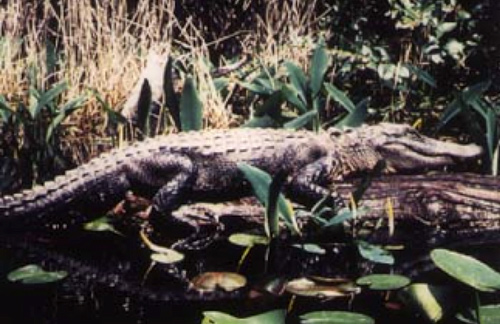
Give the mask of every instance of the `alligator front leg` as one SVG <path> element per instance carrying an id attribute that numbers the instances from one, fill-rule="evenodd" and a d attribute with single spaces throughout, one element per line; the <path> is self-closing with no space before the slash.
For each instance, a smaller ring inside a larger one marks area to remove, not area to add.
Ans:
<path id="1" fill-rule="evenodd" d="M 171 212 L 180 206 L 183 202 L 187 201 L 190 189 L 196 178 L 196 169 L 191 159 L 187 156 L 179 154 L 170 154 L 168 155 L 158 155 L 130 163 L 126 168 L 127 177 L 134 188 L 137 188 L 140 194 L 153 197 L 152 202 L 153 202 L 149 217 L 152 223 L 164 224 L 170 217 Z"/>
<path id="2" fill-rule="evenodd" d="M 335 164 L 330 158 L 323 158 L 316 162 L 307 166 L 301 170 L 291 178 L 286 187 L 286 191 L 294 200 L 307 206 L 311 206 L 325 197 L 329 197 L 327 203 L 327 204 L 339 207 L 344 206 L 345 202 L 338 193 L 326 188 L 331 188 L 333 183 L 331 174 L 335 174 L 333 171 Z"/>

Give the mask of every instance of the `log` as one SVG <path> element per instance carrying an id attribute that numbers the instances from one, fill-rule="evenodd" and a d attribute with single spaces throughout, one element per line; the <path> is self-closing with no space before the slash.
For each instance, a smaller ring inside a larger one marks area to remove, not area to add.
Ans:
<path id="1" fill-rule="evenodd" d="M 357 236 L 380 244 L 422 244 L 433 246 L 456 242 L 476 242 L 500 239 L 500 177 L 472 174 L 431 174 L 429 175 L 402 175 L 386 176 L 373 180 L 361 199 L 358 209 L 363 206 L 368 207 L 367 211 L 357 217 L 354 223 L 349 226 L 349 230 Z M 212 205 L 200 203 L 183 207 L 176 212 L 179 216 L 190 218 L 194 221 L 201 216 L 206 225 L 209 219 L 213 219 L 213 225 L 223 229 L 229 234 L 236 231 L 242 231 L 263 226 L 264 209 L 255 203 L 235 205 Z M 337 189 L 347 202 L 360 183 L 356 181 L 337 184 Z M 300 217 L 300 224 L 305 229 L 317 227 L 311 217 Z M 389 214 L 389 205 L 393 215 L 393 231 L 391 230 Z"/>

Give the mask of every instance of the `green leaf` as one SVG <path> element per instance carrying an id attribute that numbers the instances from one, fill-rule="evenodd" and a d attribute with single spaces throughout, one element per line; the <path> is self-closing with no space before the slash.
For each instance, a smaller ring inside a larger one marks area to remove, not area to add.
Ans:
<path id="1" fill-rule="evenodd" d="M 499 273 L 480 261 L 472 257 L 456 252 L 444 249 L 436 249 L 431 252 L 431 259 L 440 269 L 456 279 L 480 291 L 487 292 L 492 292 L 500 290 L 500 273 Z"/>
<path id="2" fill-rule="evenodd" d="M 496 324 L 500 323 L 500 305 L 488 305 L 486 306 L 481 306 L 480 309 L 481 324 Z"/>
<path id="3" fill-rule="evenodd" d="M 125 124 L 128 122 L 126 118 L 118 112 L 112 109 L 110 104 L 106 101 L 96 89 L 90 89 L 90 91 L 101 105 L 110 121 L 114 124 Z"/>
<path id="4" fill-rule="evenodd" d="M 406 67 L 420 80 L 428 85 L 433 88 L 437 87 L 436 81 L 429 73 L 424 70 L 419 68 L 419 67 L 409 64 L 405 64 Z"/>
<path id="5" fill-rule="evenodd" d="M 306 113 L 308 110 L 307 104 L 301 97 L 299 93 L 296 88 L 290 86 L 286 84 L 282 86 L 281 91 L 283 94 L 283 98 L 290 103 L 298 109 L 300 113 Z"/>
<path id="6" fill-rule="evenodd" d="M 323 38 L 321 38 L 318 43 L 314 51 L 311 64 L 310 73 L 310 86 L 312 93 L 312 98 L 315 98 L 319 93 L 321 89 L 326 72 L 328 67 L 329 61 L 328 55 L 326 50 L 326 46 L 325 42 Z"/>
<path id="7" fill-rule="evenodd" d="M 163 87 L 164 99 L 166 107 L 168 108 L 177 129 L 179 130 L 181 129 L 180 114 L 179 99 L 174 87 L 173 64 L 174 60 L 169 55 L 165 68 L 163 76 Z"/>
<path id="8" fill-rule="evenodd" d="M 274 119 L 270 116 L 269 115 L 265 115 L 263 116 L 259 116 L 253 117 L 242 125 L 242 127 L 251 128 L 272 128 L 277 127 L 279 126 L 279 122 Z"/>
<path id="9" fill-rule="evenodd" d="M 180 109 L 181 127 L 182 131 L 191 131 L 201 130 L 203 125 L 203 121 L 202 104 L 197 91 L 195 85 L 194 81 L 192 77 L 188 77 L 184 84 L 183 90 L 180 101 Z"/>
<path id="10" fill-rule="evenodd" d="M 361 286 L 368 286 L 369 289 L 374 290 L 396 290 L 404 287 L 410 284 L 411 280 L 405 276 L 389 274 L 374 274 L 362 277 L 357 280 L 356 283 Z"/>
<path id="11" fill-rule="evenodd" d="M 351 127 L 357 127 L 361 126 L 364 122 L 368 114 L 368 106 L 369 98 L 365 98 L 356 105 L 355 110 L 351 112 L 346 116 L 339 122 L 334 125 L 338 128 Z"/>
<path id="12" fill-rule="evenodd" d="M 267 324 L 285 324 L 286 316 L 286 310 L 274 310 L 253 316 L 245 318 L 238 318 L 222 312 L 214 311 L 207 311 L 203 312 L 204 317 L 202 324 Z"/>
<path id="13" fill-rule="evenodd" d="M 46 138 L 46 143 L 49 143 L 52 137 L 54 130 L 69 116 L 75 111 L 79 108 L 87 101 L 87 95 L 82 95 L 66 103 L 61 109 L 58 115 L 54 118 L 50 124 L 47 129 Z"/>
<path id="14" fill-rule="evenodd" d="M 287 129 L 299 129 L 304 127 L 313 121 L 318 115 L 317 111 L 316 110 L 312 110 L 305 113 L 286 123 L 285 123 L 283 127 Z"/>
<path id="15" fill-rule="evenodd" d="M 281 117 L 281 106 L 284 99 L 281 91 L 275 91 L 270 97 L 266 99 L 262 106 L 256 108 L 255 113 L 258 116 L 267 115 L 276 120 L 279 120 Z"/>
<path id="16" fill-rule="evenodd" d="M 142 135 L 146 137 L 151 135 L 150 130 L 150 116 L 152 105 L 152 91 L 149 82 L 146 78 L 142 85 L 137 105 L 137 122 L 138 128 L 142 131 Z"/>
<path id="17" fill-rule="evenodd" d="M 376 263 L 387 264 L 391 265 L 394 264 L 394 258 L 390 252 L 378 246 L 370 244 L 367 242 L 360 240 L 356 242 L 360 255 L 364 258 L 368 260 Z"/>
<path id="18" fill-rule="evenodd" d="M 30 113 L 33 119 L 37 118 L 42 108 L 54 103 L 54 100 L 65 91 L 66 91 L 68 87 L 67 82 L 63 81 L 63 82 L 57 84 L 49 90 L 45 92 L 40 94 L 36 89 L 32 88 L 31 93 L 34 101 L 30 102 Z"/>
<path id="19" fill-rule="evenodd" d="M 254 82 L 251 83 L 243 81 L 237 81 L 238 84 L 242 87 L 250 91 L 259 95 L 271 95 L 275 90 L 271 87 L 267 87 L 257 84 L 254 79 Z"/>
<path id="20" fill-rule="evenodd" d="M 300 324 L 375 324 L 375 320 L 366 315 L 358 313 L 342 311 L 315 311 L 300 316 L 301 320 Z"/>
<path id="21" fill-rule="evenodd" d="M 151 260 L 157 263 L 166 264 L 173 264 L 182 261 L 184 258 L 184 254 L 178 252 L 178 251 L 171 249 L 166 249 L 162 251 L 157 253 L 152 253 L 150 256 Z"/>
<path id="22" fill-rule="evenodd" d="M 299 99 L 306 104 L 308 102 L 307 97 L 308 87 L 307 83 L 307 79 L 304 73 L 300 67 L 291 62 L 287 62 L 284 64 L 288 72 L 288 75 L 293 86 L 298 95 Z"/>
<path id="23" fill-rule="evenodd" d="M 45 39 L 46 55 L 46 59 L 47 75 L 51 77 L 56 70 L 57 64 L 58 59 L 56 49 L 53 42 L 49 39 L 47 38 Z"/>
<path id="24" fill-rule="evenodd" d="M 105 216 L 84 224 L 84 229 L 88 231 L 101 232 L 102 232 L 108 231 L 119 235 L 123 235 L 121 233 L 115 229 L 115 228 L 111 223 L 110 219 L 109 218 Z"/>
<path id="25" fill-rule="evenodd" d="M 325 88 L 327 91 L 330 97 L 338 103 L 343 107 L 350 113 L 354 112 L 356 108 L 353 102 L 349 99 L 345 93 L 336 87 L 332 84 L 328 83 L 325 83 Z"/>
<path id="26" fill-rule="evenodd" d="M 292 246 L 298 249 L 305 251 L 309 253 L 314 254 L 324 255 L 326 252 L 327 251 L 323 248 L 316 244 L 308 243 L 304 243 L 306 244 L 293 244 Z"/>
<path id="27" fill-rule="evenodd" d="M 266 227 L 265 227 L 268 237 L 274 238 L 279 235 L 279 223 L 278 202 L 281 194 L 281 190 L 284 182 L 286 178 L 284 174 L 279 173 L 273 178 L 269 187 L 269 192 L 267 200 L 266 211 Z"/>
<path id="28" fill-rule="evenodd" d="M 62 280 L 67 276 L 67 272 L 63 271 L 53 272 L 49 272 L 45 271 L 38 265 L 31 264 L 17 269 L 13 271 L 8 274 L 7 279 L 12 282 L 20 282 L 24 284 L 39 284 L 50 283 Z"/>
<path id="29" fill-rule="evenodd" d="M 230 235 L 228 239 L 232 244 L 245 247 L 251 247 L 255 245 L 266 245 L 270 244 L 268 238 L 260 235 L 249 234 L 243 233 L 237 233 Z"/>
<path id="30" fill-rule="evenodd" d="M 260 202 L 267 208 L 270 188 L 272 180 L 271 176 L 265 172 L 253 166 L 243 163 L 239 163 L 238 167 L 252 186 L 255 195 Z M 278 209 L 288 227 L 295 233 L 300 233 L 294 215 L 293 209 L 289 201 L 280 193 L 278 200 Z"/>
<path id="31" fill-rule="evenodd" d="M 433 286 L 428 284 L 419 283 L 417 284 L 412 284 L 402 289 L 398 295 L 401 300 L 421 316 L 425 318 L 427 322 L 436 323 L 454 311 L 457 301 L 454 297 L 456 294 L 453 289 L 446 287 Z"/>
<path id="32" fill-rule="evenodd" d="M 4 96 L 2 95 L 0 95 L 0 111 L 2 120 L 6 121 L 7 120 L 9 119 L 12 114 L 14 114 L 14 110 L 10 108 Z"/>

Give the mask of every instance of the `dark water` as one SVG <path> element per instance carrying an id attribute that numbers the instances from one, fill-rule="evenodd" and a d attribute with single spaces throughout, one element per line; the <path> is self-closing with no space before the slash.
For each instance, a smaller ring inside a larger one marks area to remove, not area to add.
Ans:
<path id="1" fill-rule="evenodd" d="M 187 253 L 186 260 L 175 266 L 156 265 L 146 277 L 150 265 L 149 252 L 137 242 L 113 234 L 77 231 L 56 237 L 45 237 L 37 235 L 17 237 L 3 237 L 0 241 L 0 323 L 200 323 L 204 310 L 219 310 L 240 316 L 247 316 L 278 308 L 288 308 L 291 296 L 286 293 L 280 296 L 262 293 L 257 296 L 248 288 L 231 294 L 220 292 L 202 294 L 188 288 L 188 279 L 207 271 L 235 271 L 243 249 L 224 243 L 216 244 L 206 251 Z M 320 257 L 294 248 L 281 248 L 282 253 L 269 262 L 265 262 L 265 247 L 256 247 L 251 252 L 240 271 L 249 279 L 250 287 L 257 291 L 266 280 L 272 277 L 294 278 L 306 275 L 356 278 L 371 271 L 385 273 L 392 270 L 386 266 L 376 268 L 353 257 L 356 253 L 351 246 L 328 246 L 326 255 Z M 421 319 L 397 303 L 387 302 L 388 295 L 383 293 L 364 292 L 352 299 L 344 298 L 329 300 L 297 297 L 287 322 L 298 323 L 298 315 L 315 310 L 352 310 L 372 316 L 380 323 L 422 323 Z M 10 271 L 30 263 L 38 264 L 49 271 L 64 270 L 70 274 L 65 280 L 54 284 L 28 285 L 8 282 L 5 278 Z M 429 274 L 421 271 L 431 264 L 424 259 L 420 262 L 415 262 L 403 270 L 413 275 L 419 274 L 416 280 L 424 280 L 428 282 L 451 283 L 450 279 L 436 271 Z M 490 246 L 482 249 L 472 248 L 464 252 L 474 252 L 481 258 L 487 256 L 488 263 L 497 268 L 499 248 Z M 407 261 L 416 260 L 427 253 L 414 251 L 401 254 L 398 259 Z M 467 303 L 471 295 L 466 293 L 456 303 Z"/>

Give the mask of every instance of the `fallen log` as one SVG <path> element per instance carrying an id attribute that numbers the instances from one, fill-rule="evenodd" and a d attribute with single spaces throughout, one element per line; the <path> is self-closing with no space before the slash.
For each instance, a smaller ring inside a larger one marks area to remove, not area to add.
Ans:
<path id="1" fill-rule="evenodd" d="M 395 243 L 410 244 L 424 244 L 428 246 L 440 245 L 460 241 L 466 243 L 470 240 L 476 242 L 500 238 L 500 177 L 472 174 L 432 174 L 430 175 L 403 175 L 385 176 L 374 180 L 361 198 L 358 209 L 363 206 L 367 207 L 366 211 L 357 217 L 348 229 L 358 237 L 362 237 L 370 241 L 385 244 Z M 202 222 L 207 226 L 217 227 L 227 235 L 236 231 L 242 231 L 263 226 L 264 209 L 254 203 L 235 205 L 221 205 L 197 204 L 185 206 L 177 211 L 184 218 Z M 352 183 L 342 183 L 337 185 L 337 189 L 347 202 L 359 184 L 359 180 Z M 303 228 L 317 227 L 313 217 L 300 217 L 300 222 Z"/>

